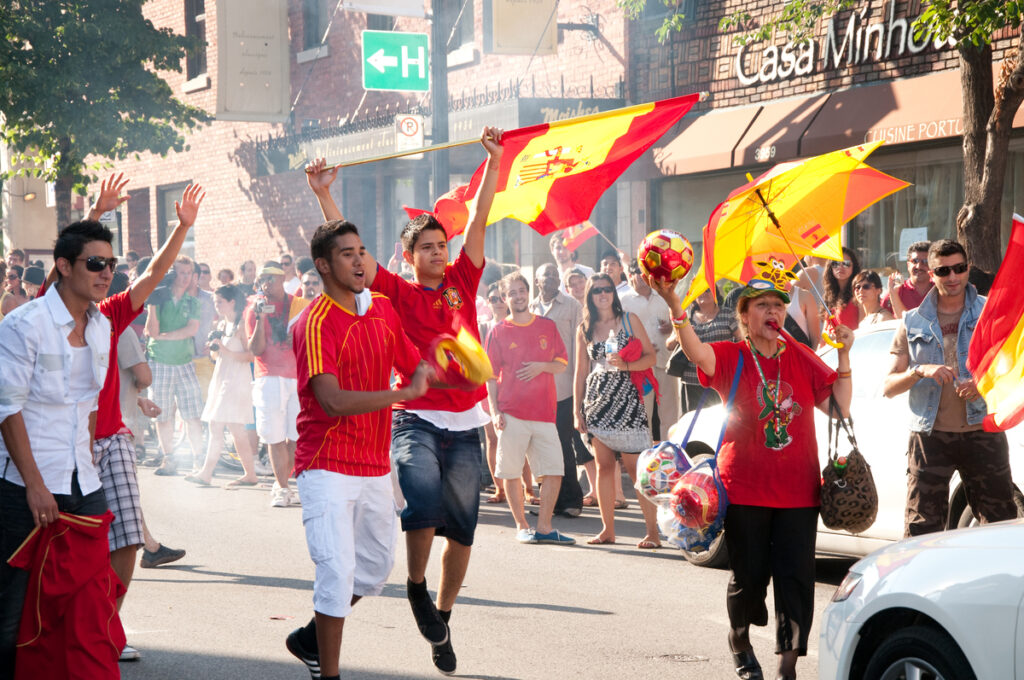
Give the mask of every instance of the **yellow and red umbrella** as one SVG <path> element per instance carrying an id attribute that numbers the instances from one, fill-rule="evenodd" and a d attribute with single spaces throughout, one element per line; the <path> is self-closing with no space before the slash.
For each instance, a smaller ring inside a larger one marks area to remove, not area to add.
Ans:
<path id="1" fill-rule="evenodd" d="M 720 278 L 732 278 L 745 284 L 754 261 L 763 261 L 770 253 L 791 267 L 798 257 L 807 255 L 842 260 L 841 228 L 848 221 L 876 202 L 908 186 L 908 182 L 890 176 L 868 165 L 863 160 L 883 142 L 877 141 L 802 160 L 781 163 L 735 190 L 716 208 L 704 230 L 702 277 L 696 275 L 684 302 L 684 307 Z M 814 290 L 820 302 L 820 291 Z"/>

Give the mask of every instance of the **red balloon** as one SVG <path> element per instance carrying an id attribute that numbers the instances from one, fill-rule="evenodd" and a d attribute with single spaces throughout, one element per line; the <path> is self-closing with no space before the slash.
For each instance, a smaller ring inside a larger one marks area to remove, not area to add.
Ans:
<path id="1" fill-rule="evenodd" d="M 711 474 L 700 472 L 693 473 L 688 472 L 677 482 L 672 491 L 671 507 L 676 518 L 683 526 L 700 531 L 705 531 L 714 523 L 718 516 L 719 497 L 717 485 Z"/>

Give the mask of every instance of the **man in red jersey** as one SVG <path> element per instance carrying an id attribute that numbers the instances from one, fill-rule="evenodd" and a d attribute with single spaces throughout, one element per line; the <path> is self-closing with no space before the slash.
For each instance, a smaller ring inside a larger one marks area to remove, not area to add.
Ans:
<path id="1" fill-rule="evenodd" d="M 479 403 L 486 397 L 485 385 L 473 390 L 431 388 L 424 396 L 397 404 L 393 413 L 392 452 L 406 504 L 401 517 L 406 537 L 408 569 L 407 594 L 420 632 L 432 645 L 432 660 L 439 671 L 448 675 L 456 670 L 456 658 L 451 645 L 448 619 L 466 574 L 478 516 L 482 452 L 477 429 L 489 420 Z M 465 233 L 463 249 L 452 264 L 448 264 L 448 238 L 442 225 L 431 214 L 422 215 L 407 223 L 401 234 L 404 260 L 413 267 L 415 280 L 410 282 L 367 259 L 366 283 L 373 291 L 385 294 L 405 321 L 409 337 L 424 357 L 437 337 L 463 327 L 479 340 L 475 299 L 485 260 L 484 247 L 487 218 L 494 197 L 502 155 L 501 129 L 487 127 L 480 138 L 488 156 L 485 173 Z M 308 182 L 328 220 L 342 217 L 328 190 L 338 170 L 326 170 L 321 158 L 306 169 Z M 427 592 L 425 573 L 435 535 L 446 538 L 436 606 Z M 400 374 L 400 387 L 409 384 L 409 374 Z"/>
<path id="2" fill-rule="evenodd" d="M 287 648 L 308 666 L 313 677 L 338 678 L 343 626 L 353 604 L 363 596 L 380 594 L 393 565 L 396 525 L 390 469 L 390 406 L 396 402 L 416 399 L 427 392 L 430 369 L 403 331 L 401 319 L 385 296 L 375 293 L 370 300 L 358 299 L 365 287 L 364 247 L 354 224 L 336 219 L 318 227 L 311 241 L 311 253 L 326 290 L 300 315 L 294 327 L 293 338 L 298 370 L 299 411 L 295 471 L 303 503 L 303 521 L 310 555 L 316 566 L 314 585 L 315 624 L 292 632 L 286 641 Z M 389 386 L 392 367 L 412 379 L 394 391 Z"/>
<path id="3" fill-rule="evenodd" d="M 507 499 L 517 527 L 517 540 L 521 543 L 573 545 L 576 540 L 561 534 L 552 527 L 553 511 L 565 470 L 560 439 L 556 426 L 557 397 L 554 375 L 565 372 L 568 365 L 566 350 L 555 321 L 531 314 L 528 282 L 521 272 L 514 272 L 501 279 L 501 290 L 512 314 L 493 328 L 488 337 L 487 350 L 496 377 L 487 382 L 491 416 L 498 435 L 497 458 L 495 476 L 505 481 Z M 522 485 L 519 481 L 527 456 L 533 473 L 540 480 L 541 492 L 536 532 L 530 528 L 525 518 Z"/>

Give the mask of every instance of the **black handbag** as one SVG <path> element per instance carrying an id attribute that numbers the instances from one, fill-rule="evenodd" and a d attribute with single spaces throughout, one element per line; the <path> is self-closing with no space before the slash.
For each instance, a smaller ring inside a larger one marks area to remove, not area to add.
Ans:
<path id="1" fill-rule="evenodd" d="M 878 495 L 870 467 L 858 447 L 852 428 L 852 422 L 843 416 L 834 397 L 830 395 L 829 414 L 829 444 L 828 459 L 822 470 L 821 504 L 820 511 L 823 524 L 829 529 L 860 533 L 866 530 L 874 523 L 878 508 Z M 845 431 L 852 449 L 846 456 L 838 456 L 840 428 Z M 833 429 L 833 413 L 840 426 Z"/>
<path id="2" fill-rule="evenodd" d="M 666 370 L 668 375 L 679 378 L 683 378 L 686 370 L 694 366 L 686 356 L 681 347 L 677 347 L 670 356 Z"/>

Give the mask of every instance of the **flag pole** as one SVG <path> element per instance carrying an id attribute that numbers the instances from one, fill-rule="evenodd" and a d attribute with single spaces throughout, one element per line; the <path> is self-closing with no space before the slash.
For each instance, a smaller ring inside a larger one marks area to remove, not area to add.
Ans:
<path id="1" fill-rule="evenodd" d="M 323 170 L 331 170 L 338 168 L 351 167 L 369 163 L 460 147 L 479 143 L 479 138 L 468 139 L 438 144 L 420 148 L 397 152 L 325 166 Z M 589 114 L 547 123 L 549 129 L 591 121 L 617 114 L 623 114 L 635 109 L 639 109 L 651 105 L 646 103 L 617 109 Z M 706 100 L 711 96 L 707 91 L 698 92 L 698 103 Z M 310 168 L 307 166 L 306 172 L 311 172 Z"/>

